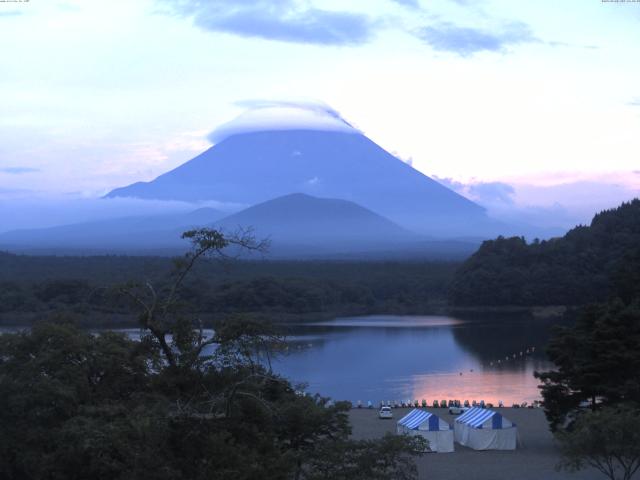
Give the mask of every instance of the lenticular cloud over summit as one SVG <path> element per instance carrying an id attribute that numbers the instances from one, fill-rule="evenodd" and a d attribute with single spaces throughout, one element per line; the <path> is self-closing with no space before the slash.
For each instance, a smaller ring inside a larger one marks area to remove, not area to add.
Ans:
<path id="1" fill-rule="evenodd" d="M 274 101 L 261 101 L 240 101 L 238 105 L 246 107 L 249 109 L 233 120 L 222 125 L 213 131 L 208 137 L 213 144 L 219 143 L 229 137 L 239 134 L 266 131 L 293 130 L 312 130 L 333 132 L 356 133 L 361 133 L 350 124 L 335 110 L 322 102 Z"/>

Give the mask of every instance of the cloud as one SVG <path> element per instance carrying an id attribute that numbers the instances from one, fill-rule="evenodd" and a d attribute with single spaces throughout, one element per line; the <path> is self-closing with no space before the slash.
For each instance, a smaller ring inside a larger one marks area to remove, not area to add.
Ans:
<path id="1" fill-rule="evenodd" d="M 637 97 L 628 102 L 628 105 L 633 106 L 640 106 L 640 97 Z"/>
<path id="2" fill-rule="evenodd" d="M 36 192 L 26 189 L 8 188 L 0 186 L 0 200 L 5 200 L 12 197 L 17 196 L 24 197 L 32 194 Z"/>
<path id="3" fill-rule="evenodd" d="M 468 27 L 461 27 L 449 22 L 442 22 L 436 25 L 424 27 L 416 32 L 416 36 L 437 51 L 453 52 L 463 57 L 468 57 L 483 51 L 496 52 L 504 52 L 508 46 L 525 43 L 539 42 L 540 40 L 535 37 L 527 24 L 520 22 L 511 22 L 496 32 L 492 32 Z"/>
<path id="4" fill-rule="evenodd" d="M 550 185 L 539 185 L 528 183 L 485 182 L 472 179 L 468 182 L 462 182 L 449 178 L 431 177 L 447 187 L 487 208 L 487 212 L 492 217 L 511 224 L 525 224 L 545 229 L 568 229 L 580 224 L 588 224 L 595 213 L 611 208 L 640 195 L 640 189 L 631 185 L 625 185 L 618 182 L 612 177 L 599 180 L 579 180 L 562 182 Z M 640 174 L 640 170 L 633 172 Z"/>
<path id="5" fill-rule="evenodd" d="M 414 9 L 420 9 L 420 4 L 418 0 L 390 0 L 393 2 L 402 6 Z"/>
<path id="6" fill-rule="evenodd" d="M 463 183 L 447 177 L 439 177 L 436 175 L 431 175 L 431 179 L 432 178 L 441 184 L 448 188 L 460 193 L 464 190 L 465 185 Z"/>
<path id="7" fill-rule="evenodd" d="M 169 13 L 191 18 L 195 25 L 207 31 L 222 32 L 240 36 L 294 43 L 343 46 L 365 44 L 371 39 L 378 28 L 404 28 L 394 22 L 361 12 L 338 10 L 327 10 L 313 7 L 309 2 L 302 0 L 238 0 L 234 2 L 223 0 L 157 0 L 169 6 Z M 461 26 L 445 21 L 418 28 L 413 34 L 435 50 L 453 52 L 463 57 L 468 57 L 482 51 L 503 52 L 511 45 L 542 41 L 535 37 L 527 24 L 518 21 L 501 24 L 496 31 Z M 388 0 L 413 11 L 423 11 L 419 0 Z M 449 0 L 461 7 L 477 11 L 476 5 L 467 0 Z"/>
<path id="8" fill-rule="evenodd" d="M 561 41 L 548 41 L 544 42 L 541 42 L 549 46 L 554 47 L 579 48 L 593 50 L 597 50 L 601 48 L 596 45 L 575 44 Z"/>
<path id="9" fill-rule="evenodd" d="M 275 99 L 248 99 L 233 102 L 238 106 L 253 110 L 273 108 L 294 108 L 314 113 L 332 118 L 353 128 L 353 126 L 346 121 L 339 112 L 323 102 L 315 100 L 297 100 Z"/>
<path id="10" fill-rule="evenodd" d="M 213 143 L 218 143 L 233 135 L 262 131 L 289 130 L 307 130 L 336 131 L 348 133 L 358 133 L 360 132 L 349 123 L 336 110 L 321 102 L 280 100 L 246 100 L 235 103 L 249 109 L 233 120 L 222 125 L 215 129 L 207 138 Z"/>
<path id="11" fill-rule="evenodd" d="M 326 45 L 353 45 L 362 44 L 369 40 L 373 33 L 373 23 L 367 15 L 353 12 L 325 10 L 310 7 L 296 0 L 239 0 L 232 2 L 225 0 L 211 0 L 206 2 L 194 0 L 165 0 L 175 13 L 193 18 L 194 24 L 205 30 L 228 33 L 246 37 L 255 37 L 286 42 Z"/>
<path id="12" fill-rule="evenodd" d="M 469 192 L 470 196 L 477 199 L 480 203 L 493 204 L 502 204 L 509 205 L 514 203 L 514 197 L 515 191 L 514 187 L 506 183 L 500 182 L 482 182 L 480 183 L 469 185 Z"/>
<path id="13" fill-rule="evenodd" d="M 13 174 L 22 174 L 38 172 L 40 171 L 40 169 L 31 167 L 2 167 L 4 168 L 0 168 L 0 172 L 2 173 Z"/>
<path id="14" fill-rule="evenodd" d="M 0 233 L 16 229 L 33 228 L 44 228 L 81 222 L 133 216 L 144 216 L 186 213 L 204 207 L 209 207 L 228 212 L 236 211 L 247 206 L 213 201 L 207 202 L 193 203 L 177 201 L 148 200 L 129 198 L 100 199 L 96 198 L 83 198 L 72 195 L 53 196 L 33 191 L 4 189 L 0 186 Z"/>
<path id="15" fill-rule="evenodd" d="M 493 181 L 495 182 L 471 182 L 466 184 L 449 178 L 441 178 L 433 176 L 435 180 L 449 188 L 484 206 L 498 205 L 513 205 L 514 201 L 515 188 L 511 185 L 503 182 Z"/>
<path id="16" fill-rule="evenodd" d="M 404 156 L 402 155 L 398 152 L 394 150 L 390 152 L 392 155 L 400 160 L 410 166 L 413 166 L 414 161 L 412 156 Z"/>

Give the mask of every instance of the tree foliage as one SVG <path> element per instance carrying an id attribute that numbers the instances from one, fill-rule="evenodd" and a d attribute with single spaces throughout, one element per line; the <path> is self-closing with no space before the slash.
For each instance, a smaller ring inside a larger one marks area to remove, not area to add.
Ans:
<path id="1" fill-rule="evenodd" d="M 542 381 L 541 389 L 547 416 L 554 430 L 566 423 L 567 415 L 575 410 L 581 402 L 588 401 L 594 408 L 598 403 L 605 405 L 626 402 L 635 402 L 640 405 L 640 319 L 640 308 L 638 303 L 625 304 L 618 300 L 606 304 L 587 307 L 573 327 L 556 328 L 547 350 L 549 358 L 556 365 L 556 369 L 536 374 Z"/>
<path id="2" fill-rule="evenodd" d="M 611 480 L 630 480 L 634 474 L 640 467 L 640 411 L 637 407 L 621 406 L 616 408 L 608 407 L 598 411 L 585 413 L 578 418 L 572 430 L 564 432 L 558 436 L 560 442 L 563 458 L 560 467 L 572 471 L 579 471 L 586 467 L 592 467 L 601 472 Z"/>
<path id="3" fill-rule="evenodd" d="M 589 226 L 578 226 L 567 233 L 564 237 L 543 241 L 535 241 L 529 244 L 522 237 L 502 238 L 484 242 L 477 252 L 459 268 L 449 288 L 449 302 L 458 305 L 582 305 L 600 301 L 606 301 L 618 283 L 626 284 L 630 290 L 626 295 L 633 295 L 639 282 L 631 283 L 625 280 L 634 274 L 637 281 L 638 271 L 629 268 L 629 261 L 633 260 L 636 266 L 640 265 L 640 199 L 635 199 L 612 210 L 596 214 Z"/>
<path id="4" fill-rule="evenodd" d="M 556 328 L 546 352 L 557 368 L 552 370 L 535 374 L 542 382 L 541 389 L 547 418 L 562 446 L 563 460 L 561 466 L 571 470 L 579 470 L 587 466 L 596 468 L 611 479 L 630 479 L 640 466 L 640 352 L 640 290 L 638 284 L 640 272 L 640 244 L 634 243 L 640 221 L 640 204 L 637 200 L 613 212 L 596 216 L 594 222 L 599 226 L 592 233 L 597 236 L 598 229 L 607 228 L 612 247 L 608 257 L 610 274 L 606 291 L 609 301 L 583 308 L 573 327 Z M 585 237 L 587 244 L 593 240 L 589 234 Z M 593 299 L 602 298 L 594 295 Z"/>
<path id="5" fill-rule="evenodd" d="M 222 255 L 230 240 L 214 232 L 200 230 L 185 235 L 193 240 L 193 250 L 178 263 L 170 281 L 159 289 L 150 284 L 125 286 L 122 290 L 138 309 L 143 334 L 139 342 L 112 332 L 92 334 L 66 322 L 36 324 L 30 331 L 0 335 L 0 478 L 9 480 L 38 479 L 248 479 L 323 479 L 344 478 L 357 467 L 361 478 L 416 478 L 416 469 L 411 456 L 420 449 L 419 441 L 406 437 L 359 442 L 351 440 L 347 411 L 350 405 L 330 402 L 325 398 L 299 394 L 291 384 L 271 370 L 269 360 L 282 340 L 270 326 L 236 316 L 216 325 L 214 336 L 206 336 L 198 321 L 180 311 L 179 291 L 196 261 L 207 254 Z M 242 246 L 251 248 L 258 244 L 243 236 Z"/>
<path id="6" fill-rule="evenodd" d="M 253 312 L 271 318 L 337 315 L 363 315 L 382 311 L 401 314 L 418 314 L 441 307 L 445 303 L 447 287 L 458 264 L 454 263 L 418 261 L 261 261 L 228 258 L 222 264 L 214 259 L 200 258 L 181 286 L 177 298 L 182 311 L 202 315 L 206 326 L 210 316 L 222 317 L 229 314 Z M 143 286 L 149 281 L 159 291 L 169 287 L 175 266 L 167 257 L 45 257 L 4 255 L 0 252 L 0 315 L 13 326 L 17 320 L 62 311 L 76 315 L 78 320 L 89 326 L 114 325 L 114 321 L 133 323 L 127 298 L 122 297 L 114 287 L 130 282 Z"/>
<path id="7" fill-rule="evenodd" d="M 413 448 L 417 451 L 424 451 L 426 442 L 421 436 L 407 437 L 387 434 L 380 440 L 372 440 L 325 442 L 318 444 L 307 466 L 303 477 L 307 480 L 322 480 L 326 479 L 341 480 L 382 480 L 392 478 L 396 480 L 407 480 L 415 478 L 416 472 L 415 462 L 407 452 L 407 442 L 413 442 Z"/>

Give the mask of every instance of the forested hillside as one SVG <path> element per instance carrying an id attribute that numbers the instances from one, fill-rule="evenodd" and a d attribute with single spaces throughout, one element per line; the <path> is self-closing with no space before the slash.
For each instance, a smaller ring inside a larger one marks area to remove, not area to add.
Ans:
<path id="1" fill-rule="evenodd" d="M 458 264 L 443 262 L 417 262 L 239 261 L 219 262 L 204 259 L 195 269 L 181 291 L 181 298 L 192 311 L 214 315 L 254 312 L 276 320 L 289 316 L 299 319 L 301 315 L 343 315 L 377 313 L 423 313 L 446 304 L 446 289 Z M 161 257 L 142 257 L 108 256 L 85 257 L 23 256 L 0 253 L 0 324 L 24 323 L 21 319 L 49 312 L 75 312 L 96 325 L 105 325 L 129 311 L 126 298 L 117 293 L 117 287 L 131 281 L 161 283 L 172 269 L 172 260 Z"/>
<path id="2" fill-rule="evenodd" d="M 637 289 L 640 276 L 640 200 L 635 199 L 614 209 L 596 214 L 589 226 L 578 226 L 567 233 L 564 237 L 528 243 L 521 237 L 506 238 L 502 237 L 483 243 L 479 250 L 458 269 L 449 290 L 449 302 L 454 305 L 577 305 L 606 300 L 618 285 L 625 288 L 614 291 L 621 292 Z"/>

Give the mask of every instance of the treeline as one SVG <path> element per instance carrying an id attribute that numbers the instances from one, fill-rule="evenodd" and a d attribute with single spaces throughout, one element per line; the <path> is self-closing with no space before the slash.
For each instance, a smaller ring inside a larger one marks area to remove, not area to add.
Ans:
<path id="1" fill-rule="evenodd" d="M 544 372 L 536 372 L 535 376 L 539 379 L 545 413 L 559 443 L 562 459 L 559 466 L 570 471 L 579 471 L 588 467 L 597 469 L 611 479 L 632 478 L 640 465 L 640 351 L 640 255 L 629 258 L 612 278 L 610 298 L 606 303 L 594 304 L 578 309 L 575 324 L 571 326 L 556 326 L 545 353 L 555 366 Z"/>
<path id="2" fill-rule="evenodd" d="M 626 296 L 633 295 L 634 285 L 638 285 L 638 273 L 640 269 L 640 200 L 635 199 L 616 208 L 596 214 L 589 226 L 578 226 L 567 233 L 564 237 L 529 243 L 518 237 L 509 238 L 499 237 L 495 240 L 484 242 L 478 251 L 461 266 L 456 273 L 449 290 L 449 302 L 454 305 L 580 305 L 607 300 L 614 293 L 627 291 Z"/>
<path id="3" fill-rule="evenodd" d="M 446 302 L 446 289 L 458 264 L 433 262 L 298 262 L 236 261 L 222 264 L 212 261 L 203 261 L 194 271 L 180 292 L 180 299 L 190 312 L 215 314 L 258 312 L 262 316 L 314 314 L 363 314 L 376 312 L 401 313 L 423 313 Z M 11 313 L 47 312 L 64 310 L 84 314 L 89 312 L 126 315 L 129 311 L 129 302 L 119 291 L 119 287 L 132 280 L 158 282 L 162 289 L 162 280 L 172 268 L 171 260 L 164 258 L 121 257 L 31 257 L 6 255 L 0 256 L 0 312 L 5 323 L 15 322 Z"/>

